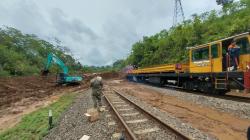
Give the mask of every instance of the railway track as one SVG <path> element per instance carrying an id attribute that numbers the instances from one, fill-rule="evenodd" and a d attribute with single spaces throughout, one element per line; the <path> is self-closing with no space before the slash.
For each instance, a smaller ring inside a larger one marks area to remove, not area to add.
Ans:
<path id="1" fill-rule="evenodd" d="M 246 97 L 237 96 L 231 95 L 225 95 L 226 98 L 228 100 L 236 101 L 246 103 L 250 103 L 250 98 Z M 222 97 L 221 97 L 218 97 L 224 99 L 226 99 Z"/>
<path id="2" fill-rule="evenodd" d="M 245 97 L 232 95 L 226 95 L 228 94 L 223 95 L 209 94 L 203 93 L 198 91 L 192 90 L 194 91 L 189 91 L 184 89 L 181 87 L 170 85 L 159 86 L 150 84 L 148 83 L 140 83 L 147 86 L 150 86 L 160 88 L 166 88 L 164 89 L 174 90 L 187 93 L 187 94 L 191 94 L 204 96 L 217 98 L 222 99 L 233 101 L 245 103 L 250 103 L 250 99 L 249 97 Z"/>
<path id="3" fill-rule="evenodd" d="M 132 101 L 127 98 L 121 93 L 117 91 L 112 89 L 111 91 L 105 93 L 104 96 L 118 119 L 125 129 L 126 133 L 126 136 L 130 139 L 134 140 L 141 139 L 151 139 L 155 140 L 159 139 L 170 139 L 191 140 L 191 138 L 190 138 L 167 124 L 160 119 L 156 116 L 149 112 L 150 111 L 145 110 Z"/>
<path id="4" fill-rule="evenodd" d="M 207 94 L 197 91 L 190 91 L 184 90 L 184 89 L 179 87 L 166 85 L 167 86 L 162 87 L 164 88 L 172 90 L 178 90 L 176 91 L 186 92 L 188 94 L 192 94 L 204 96 L 217 98 L 227 100 L 239 102 L 246 103 L 250 103 L 250 98 L 248 97 L 237 96 L 231 95 L 219 95 L 211 94 Z"/>

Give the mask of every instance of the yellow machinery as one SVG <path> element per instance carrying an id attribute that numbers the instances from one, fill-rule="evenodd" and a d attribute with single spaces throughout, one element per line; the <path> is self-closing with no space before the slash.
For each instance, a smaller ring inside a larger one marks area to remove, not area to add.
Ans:
<path id="1" fill-rule="evenodd" d="M 158 83 L 162 85 L 169 84 L 169 83 L 174 84 L 179 87 L 190 90 L 199 90 L 203 92 L 222 93 L 224 94 L 232 89 L 250 89 L 250 32 L 243 33 L 233 36 L 205 44 L 189 48 L 189 62 L 186 64 L 179 64 L 161 65 L 144 68 L 137 69 L 133 70 L 127 75 L 128 79 L 135 81 Z M 238 71 L 233 71 L 229 70 L 231 66 L 232 59 L 228 52 L 228 47 L 232 42 L 236 42 L 236 45 L 240 47 L 239 66 Z"/>
<path id="2" fill-rule="evenodd" d="M 143 68 L 135 70 L 134 69 L 131 73 L 137 74 L 144 73 L 144 74 L 147 73 L 163 73 L 176 72 L 174 73 L 184 72 L 188 71 L 188 64 L 172 64 L 170 65 L 160 65 L 152 67 Z"/>
<path id="3" fill-rule="evenodd" d="M 249 43 L 250 41 L 250 37 L 249 32 L 245 33 L 234 36 L 221 40 L 198 46 L 190 48 L 189 51 L 189 64 L 173 64 L 167 65 L 169 64 L 155 66 L 144 68 L 134 70 L 130 73 L 154 73 L 175 72 L 183 72 L 198 73 L 219 72 L 227 71 L 226 62 L 227 49 L 230 44 L 233 40 L 237 42 L 237 44 L 241 49 L 241 54 L 239 60 L 239 70 L 237 71 L 246 71 L 247 69 L 247 65 L 250 61 L 250 47 Z M 182 67 L 178 68 L 178 65 Z M 224 60 L 225 62 L 222 61 Z"/>
<path id="4" fill-rule="evenodd" d="M 245 33 L 234 36 L 221 40 L 202 45 L 192 48 L 190 48 L 189 53 L 190 73 L 201 73 L 216 72 L 220 72 L 227 71 L 230 64 L 226 64 L 227 60 L 226 61 L 228 47 L 232 41 L 236 41 L 237 46 L 239 46 L 241 50 L 240 54 L 239 63 L 239 67 L 238 71 L 243 71 L 244 73 L 247 69 L 247 65 L 250 61 L 250 43 L 249 45 L 250 40 L 250 36 L 248 32 L 246 33 Z"/>

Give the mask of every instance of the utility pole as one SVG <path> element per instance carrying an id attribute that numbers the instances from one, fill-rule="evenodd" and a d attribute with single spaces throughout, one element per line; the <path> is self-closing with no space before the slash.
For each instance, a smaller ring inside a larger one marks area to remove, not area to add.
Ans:
<path id="1" fill-rule="evenodd" d="M 233 0 L 216 0 L 217 4 L 220 5 L 225 5 L 233 2 Z"/>
<path id="2" fill-rule="evenodd" d="M 174 13 L 173 22 L 173 26 L 176 26 L 180 20 L 182 23 L 185 19 L 184 12 L 182 6 L 181 0 L 175 0 Z"/>

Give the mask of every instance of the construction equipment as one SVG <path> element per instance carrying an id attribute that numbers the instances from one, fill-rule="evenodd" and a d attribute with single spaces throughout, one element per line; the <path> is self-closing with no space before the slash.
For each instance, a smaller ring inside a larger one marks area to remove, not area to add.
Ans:
<path id="1" fill-rule="evenodd" d="M 250 32 L 247 32 L 236 35 L 204 44 L 188 48 L 189 51 L 188 62 L 184 63 L 170 64 L 156 65 L 149 67 L 136 69 L 128 71 L 127 78 L 132 81 L 139 82 L 146 82 L 154 84 L 163 85 L 177 86 L 184 89 L 191 90 L 198 90 L 205 93 L 218 94 L 224 94 L 228 92 L 232 89 L 243 90 L 245 89 L 246 91 L 250 90 Z M 238 62 L 238 66 L 236 70 L 230 70 L 232 66 L 231 63 L 232 60 L 228 51 L 228 46 L 234 41 L 239 48 L 240 48 L 240 52 Z"/>
<path id="2" fill-rule="evenodd" d="M 52 62 L 53 62 L 59 65 L 60 67 L 63 71 L 61 74 L 60 72 L 58 77 L 57 75 L 57 83 L 60 84 L 78 84 L 84 79 L 80 76 L 69 76 L 68 73 L 68 67 L 64 64 L 62 60 L 58 58 L 55 54 L 51 53 L 48 54 L 48 55 L 46 64 L 44 70 L 42 70 L 42 74 L 43 76 L 47 76 L 49 72 L 49 67 L 51 66 Z"/>

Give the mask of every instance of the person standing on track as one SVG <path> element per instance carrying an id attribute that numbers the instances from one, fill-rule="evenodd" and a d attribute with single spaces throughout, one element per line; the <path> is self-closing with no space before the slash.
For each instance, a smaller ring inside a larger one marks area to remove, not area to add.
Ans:
<path id="1" fill-rule="evenodd" d="M 102 77 L 98 76 L 97 75 L 96 73 L 95 76 L 90 82 L 91 85 L 90 86 L 92 89 L 92 97 L 94 104 L 94 108 L 97 108 L 98 111 L 100 111 L 100 107 L 102 106 L 101 99 L 102 93 L 103 95 L 102 90 L 103 88 Z"/>

